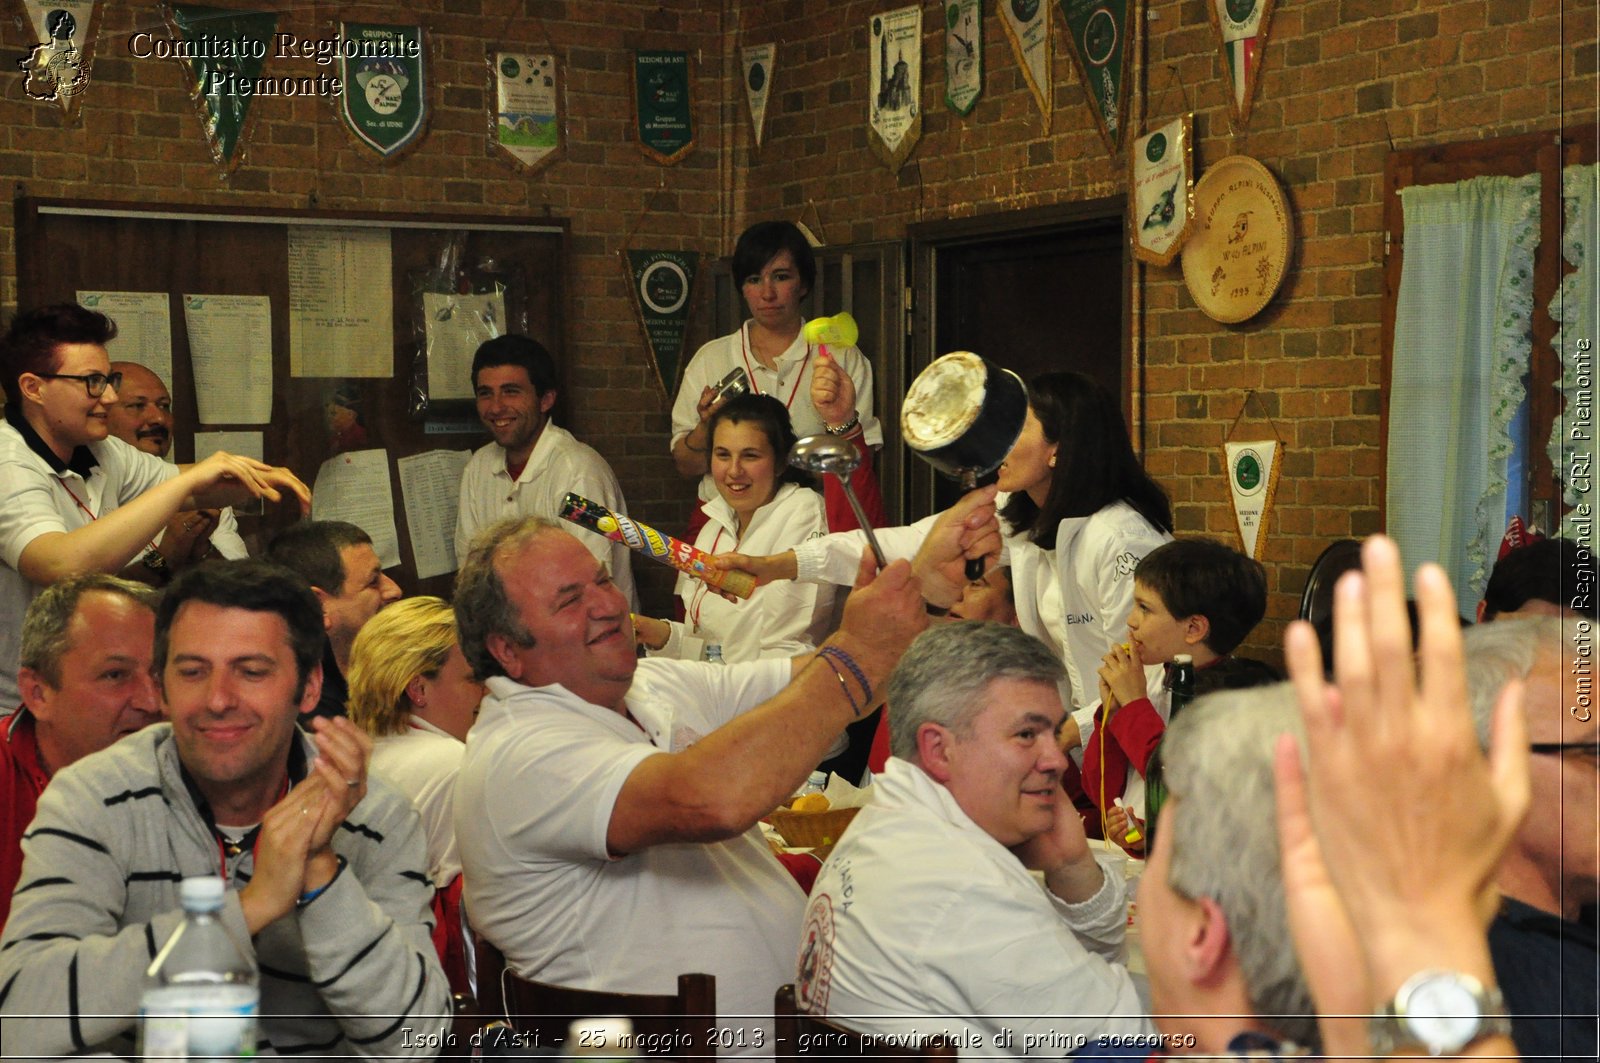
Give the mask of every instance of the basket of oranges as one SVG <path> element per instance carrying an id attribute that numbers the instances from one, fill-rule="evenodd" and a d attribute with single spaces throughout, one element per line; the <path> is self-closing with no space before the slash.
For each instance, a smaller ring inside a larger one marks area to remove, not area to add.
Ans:
<path id="1" fill-rule="evenodd" d="M 828 798 L 820 793 L 807 793 L 793 799 L 787 807 L 780 807 L 771 814 L 770 821 L 788 846 L 796 848 L 815 848 L 836 843 L 853 818 L 860 811 L 859 807 L 832 808 Z"/>

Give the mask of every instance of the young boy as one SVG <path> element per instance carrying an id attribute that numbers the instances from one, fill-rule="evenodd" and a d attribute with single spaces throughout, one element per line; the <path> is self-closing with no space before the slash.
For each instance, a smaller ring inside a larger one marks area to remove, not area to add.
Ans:
<path id="1" fill-rule="evenodd" d="M 1108 836 L 1120 840 L 1127 834 L 1126 817 L 1114 802 L 1120 796 L 1143 816 L 1143 772 L 1164 731 L 1169 699 L 1167 690 L 1147 691 L 1144 666 L 1171 663 L 1177 654 L 1191 655 L 1196 671 L 1196 694 L 1277 681 L 1282 676 L 1260 661 L 1229 656 L 1266 613 L 1265 569 L 1256 561 L 1211 539 L 1191 538 L 1172 541 L 1148 553 L 1134 572 L 1134 604 L 1128 619 L 1129 642 L 1111 649 L 1099 670 L 1102 708 L 1084 756 L 1084 787 L 1107 821 Z"/>

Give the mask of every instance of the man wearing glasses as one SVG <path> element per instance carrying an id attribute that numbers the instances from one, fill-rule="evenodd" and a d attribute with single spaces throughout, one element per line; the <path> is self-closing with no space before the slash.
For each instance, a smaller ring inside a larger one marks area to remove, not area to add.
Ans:
<path id="1" fill-rule="evenodd" d="M 140 555 L 125 576 L 163 586 L 177 569 L 217 556 L 231 560 L 248 557 L 248 551 L 240 535 L 232 508 L 178 511 L 154 541 L 154 547 Z M 170 393 L 165 383 L 151 370 L 137 362 L 117 361 L 111 363 L 112 372 L 122 378 L 117 385 L 118 401 L 108 412 L 108 422 L 111 434 L 136 448 L 166 460 L 171 452 L 174 420 Z"/>
<path id="2" fill-rule="evenodd" d="M 172 466 L 109 435 L 108 412 L 116 404 L 119 375 L 112 373 L 105 343 L 115 335 L 115 325 L 105 316 L 73 304 L 61 304 L 19 314 L 0 343 L 0 381 L 7 402 L 0 429 L 0 712 L 18 704 L 17 674 L 21 617 L 38 589 L 70 576 L 89 571 L 117 572 L 145 550 L 178 510 L 228 505 L 259 496 L 279 501 L 287 491 L 309 512 L 310 492 L 290 471 L 222 451 L 195 465 Z"/>
<path id="3" fill-rule="evenodd" d="M 1597 653 L 1595 624 L 1581 617 L 1542 617 L 1481 624 L 1464 633 L 1469 689 L 1481 742 L 1487 749 L 1489 720 L 1496 700 L 1508 681 L 1519 679 L 1530 744 L 1531 807 L 1499 866 L 1496 883 L 1502 896 L 1500 910 L 1490 929 L 1490 948 L 1513 1028 L 1513 1038 L 1524 1058 L 1554 1057 L 1595 1058 L 1599 958 L 1595 927 L 1580 920 L 1581 910 L 1600 899 L 1600 724 L 1594 680 Z"/>

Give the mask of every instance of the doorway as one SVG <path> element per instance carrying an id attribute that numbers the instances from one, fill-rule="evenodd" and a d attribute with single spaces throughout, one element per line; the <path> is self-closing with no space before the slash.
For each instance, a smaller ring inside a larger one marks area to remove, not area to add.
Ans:
<path id="1" fill-rule="evenodd" d="M 1025 381 L 1042 372 L 1074 369 L 1096 379 L 1129 410 L 1128 299 L 1131 271 L 1124 226 L 1124 197 L 1109 198 L 955 220 L 916 224 L 909 228 L 913 269 L 914 301 L 912 349 L 900 394 L 936 355 L 967 349 L 1017 373 Z M 905 511 L 913 518 L 944 508 L 960 497 L 956 483 L 935 476 L 926 464 L 914 460 L 907 463 Z"/>

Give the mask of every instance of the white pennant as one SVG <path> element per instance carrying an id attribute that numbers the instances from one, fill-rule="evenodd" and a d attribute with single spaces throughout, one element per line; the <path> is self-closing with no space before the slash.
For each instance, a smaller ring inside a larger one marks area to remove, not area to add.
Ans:
<path id="1" fill-rule="evenodd" d="M 759 147 L 762 143 L 765 116 L 774 71 L 775 45 L 769 43 L 742 48 L 742 55 L 745 89 L 753 127 L 755 144 Z"/>
<path id="2" fill-rule="evenodd" d="M 1274 439 L 1260 441 L 1226 442 L 1227 473 L 1234 510 L 1245 554 L 1257 560 L 1264 543 L 1263 530 L 1267 521 L 1275 492 L 1278 469 L 1277 457 L 1280 443 Z"/>

